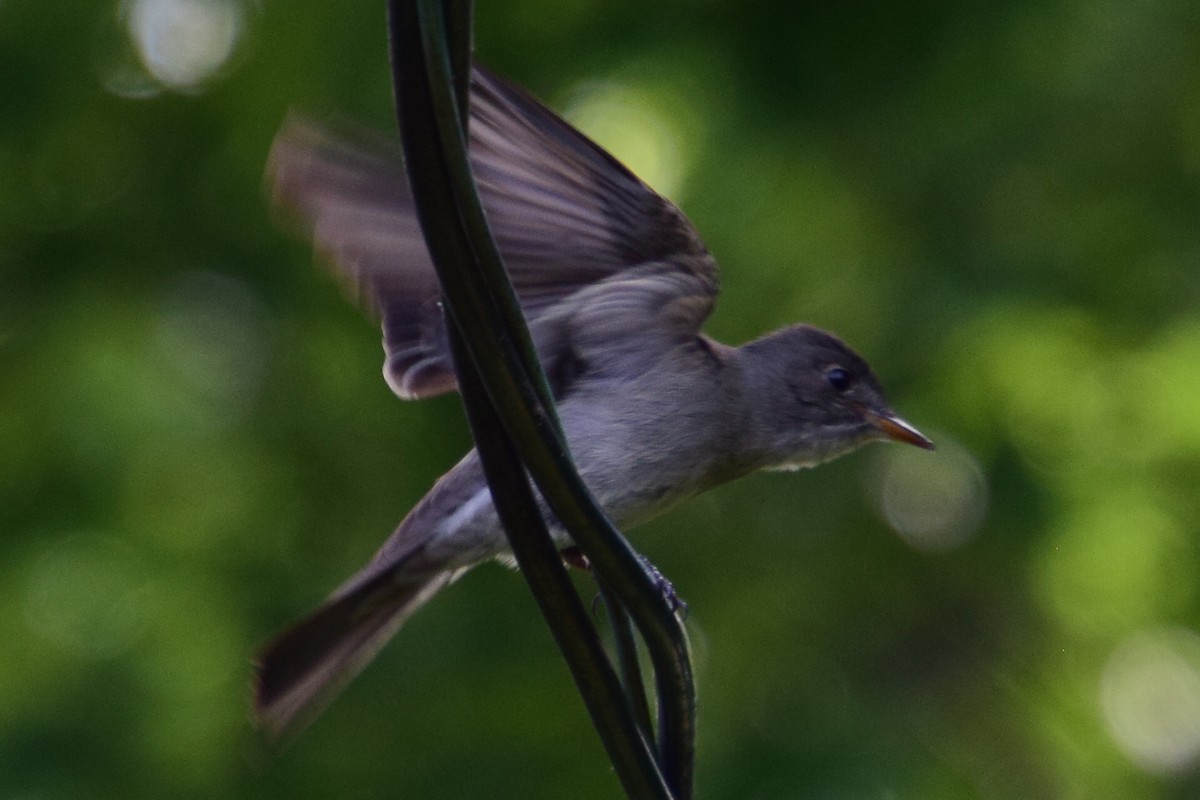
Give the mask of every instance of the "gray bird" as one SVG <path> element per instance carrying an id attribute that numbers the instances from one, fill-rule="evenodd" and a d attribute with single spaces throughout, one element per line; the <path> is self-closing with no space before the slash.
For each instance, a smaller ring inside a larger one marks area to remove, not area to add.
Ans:
<path id="1" fill-rule="evenodd" d="M 586 484 L 618 527 L 628 528 L 655 516 L 681 500 L 757 470 L 813 467 L 874 440 L 893 440 L 932 449 L 931 442 L 891 410 L 869 365 L 835 336 L 804 324 L 788 327 L 736 348 L 716 342 L 700 331 L 718 293 L 718 267 L 686 217 L 607 153 L 525 92 L 477 68 L 471 86 L 469 153 L 483 205 L 547 372 L 572 454 Z M 403 400 L 429 397 L 456 389 L 435 274 L 420 230 L 398 149 L 388 142 L 338 136 L 309 123 L 292 119 L 278 135 L 267 170 L 276 203 L 298 218 L 359 301 L 382 322 L 386 381 Z M 262 725 L 274 733 L 293 731 L 313 717 L 379 650 L 413 612 L 466 570 L 482 562 L 510 556 L 477 456 L 473 450 L 432 487 L 368 564 L 309 616 L 283 633 L 261 653 L 256 703 Z M 570 539 L 547 511 L 552 534 L 563 548 Z"/>

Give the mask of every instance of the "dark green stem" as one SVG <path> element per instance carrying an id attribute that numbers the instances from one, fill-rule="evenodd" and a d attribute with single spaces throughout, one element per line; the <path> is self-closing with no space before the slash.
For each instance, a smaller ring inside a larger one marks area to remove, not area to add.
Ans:
<path id="1" fill-rule="evenodd" d="M 575 471 L 561 433 L 546 384 L 514 294 L 487 228 L 466 156 L 462 95 L 454 91 L 466 84 L 461 72 L 452 72 L 469 64 L 469 3 L 443 5 L 433 0 L 390 0 L 390 21 L 397 107 L 418 214 L 441 280 L 444 297 L 499 421 L 553 512 L 587 555 L 616 598 L 627 607 L 646 642 L 655 674 L 660 706 L 659 763 L 677 798 L 691 797 L 694 759 L 694 693 L 684 630 L 635 552 L 605 517 Z M 630 718 L 623 735 L 641 741 L 637 723 Z M 600 731 L 611 754 L 624 747 Z M 537 534 L 509 527 L 510 539 Z M 447 24 L 456 37 L 453 52 L 447 39 Z M 600 702 L 584 693 L 590 708 Z M 617 704 L 627 712 L 631 704 L 623 699 Z M 621 772 L 628 792 L 632 781 Z M 572 665 L 578 682 L 583 675 Z M 520 474 L 510 463 L 505 469 Z"/>
<path id="2" fill-rule="evenodd" d="M 654 730 L 647 700 L 646 688 L 643 680 L 636 638 L 627 610 L 606 588 L 602 579 L 597 575 L 597 581 L 613 634 L 613 641 L 625 691 L 637 720 L 642 727 L 647 737 L 652 737 Z"/>

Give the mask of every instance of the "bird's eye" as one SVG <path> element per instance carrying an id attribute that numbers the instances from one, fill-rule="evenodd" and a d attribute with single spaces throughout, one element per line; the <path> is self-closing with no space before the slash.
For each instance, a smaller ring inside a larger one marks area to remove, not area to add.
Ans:
<path id="1" fill-rule="evenodd" d="M 847 371 L 840 367 L 834 367 L 827 370 L 825 374 L 826 380 L 834 390 L 840 393 L 847 391 L 850 386 L 851 380 Z"/>

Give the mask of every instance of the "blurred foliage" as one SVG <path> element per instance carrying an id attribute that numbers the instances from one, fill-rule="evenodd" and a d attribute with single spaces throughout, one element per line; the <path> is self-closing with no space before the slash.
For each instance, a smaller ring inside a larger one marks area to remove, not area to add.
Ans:
<path id="1" fill-rule="evenodd" d="M 802 318 L 839 332 L 872 360 L 900 409 L 944 446 L 935 456 L 879 446 L 811 473 L 756 476 L 690 503 L 634 537 L 689 601 L 702 707 L 698 782 L 701 798 L 1192 798 L 1200 788 L 1200 120 L 1200 13 L 1193 2 L 802 4 L 529 0 L 479 4 L 479 57 L 565 111 L 684 206 L 724 266 L 725 292 L 709 330 L 732 342 Z M 614 797 L 619 789 L 524 585 L 499 567 L 481 568 L 422 613 L 314 727 L 279 756 L 257 741 L 247 720 L 251 653 L 359 565 L 469 441 L 454 398 L 402 405 L 381 381 L 378 338 L 297 243 L 274 226 L 260 184 L 272 133 L 291 107 L 390 124 L 382 5 L 221 0 L 21 1 L 0 4 L 0 686 L 0 798 L 254 797 Z"/>

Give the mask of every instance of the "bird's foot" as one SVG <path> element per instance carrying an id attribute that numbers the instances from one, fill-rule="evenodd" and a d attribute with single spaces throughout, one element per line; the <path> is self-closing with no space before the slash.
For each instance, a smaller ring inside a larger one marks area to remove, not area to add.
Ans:
<path id="1" fill-rule="evenodd" d="M 639 556 L 645 570 L 672 612 L 678 615 L 682 620 L 687 618 L 688 606 L 677 593 L 673 585 L 646 556 Z M 576 545 L 560 549 L 560 555 L 564 563 L 568 566 L 588 572 L 592 571 L 590 560 Z M 593 602 L 593 611 L 595 611 L 595 602 Z"/>
<path id="2" fill-rule="evenodd" d="M 688 607 L 686 603 L 679 595 L 672 584 L 646 556 L 640 556 L 644 567 L 670 609 L 675 614 L 681 619 L 687 619 Z"/>

